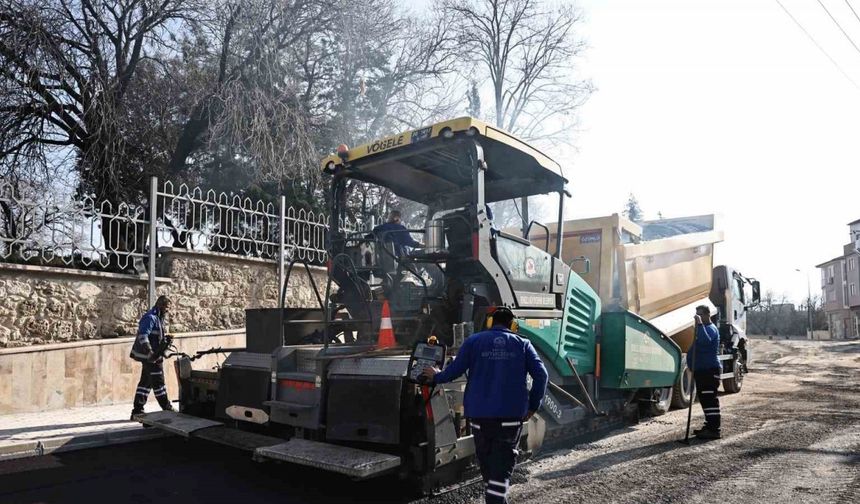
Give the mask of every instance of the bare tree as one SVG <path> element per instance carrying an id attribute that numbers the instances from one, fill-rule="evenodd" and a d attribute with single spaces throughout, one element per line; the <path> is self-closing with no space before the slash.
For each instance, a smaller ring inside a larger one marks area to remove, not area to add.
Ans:
<path id="1" fill-rule="evenodd" d="M 772 321 L 773 309 L 775 302 L 775 293 L 771 290 L 767 290 L 762 297 L 759 305 L 753 308 L 749 315 L 748 324 L 748 331 L 753 334 L 766 335 L 770 334 Z"/>
<path id="2" fill-rule="evenodd" d="M 327 151 L 339 143 L 353 145 L 399 130 L 416 127 L 450 113 L 459 101 L 444 78 L 455 70 L 456 56 L 453 39 L 444 16 L 420 20 L 401 12 L 394 0 L 337 0 L 332 21 L 327 29 L 306 38 L 296 52 L 297 70 L 305 88 L 302 96 L 315 121 L 322 126 L 319 133 Z"/>
<path id="3" fill-rule="evenodd" d="M 139 148 L 140 140 L 134 133 L 141 119 L 128 113 L 129 98 L 139 70 L 147 62 L 158 63 L 157 52 L 170 49 L 172 30 L 181 30 L 187 14 L 193 10 L 195 0 L 0 0 L 0 148 L 0 165 L 4 172 L 22 174 L 41 173 L 47 181 L 56 169 L 67 171 L 71 168 L 77 173 L 78 194 L 92 194 L 112 205 L 139 200 L 144 179 L 152 169 L 146 149 Z M 105 240 L 119 250 L 131 249 L 142 240 L 141 231 L 128 226 L 111 226 L 104 222 L 101 227 Z M 25 185 L 31 187 L 34 179 L 28 177 Z"/>
<path id="4" fill-rule="evenodd" d="M 330 152 L 334 146 L 342 143 L 354 146 L 388 134 L 420 126 L 453 115 L 461 99 L 449 85 L 447 79 L 456 68 L 455 40 L 451 36 L 445 16 L 417 19 L 401 11 L 394 0 L 338 0 L 332 21 L 326 29 L 308 36 L 294 48 L 297 80 L 303 83 L 302 100 L 315 127 L 315 140 L 320 154 Z M 383 218 L 386 209 L 400 206 L 400 201 L 390 190 L 360 189 L 358 184 L 350 184 L 347 191 L 348 211 L 355 216 L 364 212 L 363 208 L 373 208 L 376 218 Z"/>
<path id="5" fill-rule="evenodd" d="M 320 204 L 322 192 L 317 161 L 340 142 L 354 144 L 451 115 L 462 99 L 446 79 L 456 67 L 455 43 L 445 16 L 417 19 L 400 11 L 397 0 L 247 0 L 204 2 L 197 0 L 0 0 L 0 176 L 14 173 L 31 181 L 37 173 L 50 174 L 60 157 L 78 173 L 79 192 L 114 202 L 140 202 L 148 175 L 168 175 L 173 179 L 262 197 L 284 192 L 311 206 Z"/>
<path id="6" fill-rule="evenodd" d="M 25 165 L 48 167 L 56 149 L 73 149 L 77 154 L 77 166 L 84 189 L 105 198 L 116 200 L 137 189 L 141 174 L 127 169 L 127 137 L 123 133 L 129 118 L 123 115 L 127 94 L 139 66 L 155 48 L 163 45 L 172 22 L 183 19 L 190 0 L 126 0 L 112 1 L 90 0 L 3 0 L 0 4 L 0 106 L 0 163 L 11 169 Z"/>
<path id="7" fill-rule="evenodd" d="M 200 68 L 204 75 L 204 85 L 196 89 L 195 100 L 179 133 L 169 163 L 170 172 L 176 174 L 192 173 L 205 178 L 206 172 L 217 171 L 252 173 L 246 183 L 273 182 L 279 185 L 287 178 L 314 176 L 313 165 L 316 159 L 306 114 L 299 100 L 299 87 L 291 77 L 291 64 L 287 57 L 291 48 L 328 23 L 328 2 L 315 0 L 243 0 L 238 2 L 215 2 L 201 17 L 192 34 L 191 44 L 197 50 L 187 54 L 186 62 L 191 66 Z M 238 170 L 225 169 L 225 165 L 238 166 Z"/>
<path id="8" fill-rule="evenodd" d="M 527 139 L 570 142 L 569 128 L 575 120 L 574 114 L 592 92 L 593 87 L 589 81 L 576 79 L 574 75 L 575 59 L 584 49 L 584 43 L 577 33 L 577 28 L 583 17 L 572 4 L 564 3 L 560 4 L 537 0 L 444 0 L 443 7 L 451 16 L 464 59 L 484 72 L 492 89 L 493 112 L 490 118 L 497 126 Z"/>
<path id="9" fill-rule="evenodd" d="M 806 306 L 802 305 L 798 307 L 791 303 L 787 294 L 783 293 L 778 295 L 768 289 L 762 298 L 761 303 L 749 312 L 748 325 L 748 332 L 752 334 L 792 336 L 805 334 L 808 322 Z M 812 299 L 813 315 L 813 328 L 819 328 L 823 326 L 823 311 L 816 307 L 816 297 Z"/>

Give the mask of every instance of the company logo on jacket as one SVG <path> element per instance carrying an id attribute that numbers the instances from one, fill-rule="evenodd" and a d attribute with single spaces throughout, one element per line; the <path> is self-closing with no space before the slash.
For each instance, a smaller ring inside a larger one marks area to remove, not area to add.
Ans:
<path id="1" fill-rule="evenodd" d="M 506 338 L 502 336 L 499 336 L 493 339 L 493 349 L 481 352 L 481 357 L 490 360 L 506 360 L 514 358 L 517 354 L 515 352 L 507 350 L 507 345 Z"/>

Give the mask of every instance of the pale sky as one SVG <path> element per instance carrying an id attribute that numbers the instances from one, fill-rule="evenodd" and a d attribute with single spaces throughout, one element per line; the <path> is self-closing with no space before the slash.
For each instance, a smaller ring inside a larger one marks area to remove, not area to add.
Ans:
<path id="1" fill-rule="evenodd" d="M 578 0 L 586 18 L 581 28 L 589 46 L 576 75 L 592 79 L 598 90 L 580 112 L 581 131 L 576 133 L 576 151 L 558 148 L 547 153 L 563 164 L 574 198 L 566 206 L 571 218 L 619 213 L 630 192 L 636 194 L 647 218 L 679 216 L 720 213 L 726 241 L 716 246 L 716 259 L 760 280 L 763 290 L 771 289 L 799 303 L 806 296 L 808 272 L 813 294 L 820 294 L 820 277 L 815 265 L 841 254 L 842 245 L 849 242 L 847 223 L 860 218 L 858 160 L 860 145 L 860 49 L 855 49 L 816 0 L 779 0 L 857 85 L 849 81 L 786 14 L 775 0 Z M 860 47 L 860 23 L 843 0 L 821 0 L 852 40 Z M 418 10 L 432 5 L 432 0 L 403 1 Z M 849 0 L 859 14 L 860 0 Z"/>
<path id="2" fill-rule="evenodd" d="M 581 112 L 583 130 L 577 142 L 579 153 L 560 156 L 573 187 L 572 216 L 604 215 L 618 210 L 629 192 L 635 193 L 649 219 L 661 211 L 665 217 L 711 213 L 722 214 L 726 240 L 717 246 L 717 262 L 730 264 L 761 281 L 763 288 L 786 293 L 797 302 L 806 296 L 806 271 L 810 274 L 813 294 L 819 293 L 820 276 L 814 265 L 841 254 L 841 246 L 849 241 L 847 223 L 860 218 L 858 160 L 860 133 L 860 88 L 849 82 L 773 0 L 677 0 L 673 1 L 581 0 L 587 19 L 584 26 L 590 46 L 580 73 L 591 77 L 598 89 Z M 856 50 L 815 0 L 780 0 L 854 81 L 860 84 L 860 50 Z M 860 45 L 860 22 L 842 0 L 821 0 L 856 44 Z M 860 12 L 860 0 L 851 0 L 856 11 Z"/>

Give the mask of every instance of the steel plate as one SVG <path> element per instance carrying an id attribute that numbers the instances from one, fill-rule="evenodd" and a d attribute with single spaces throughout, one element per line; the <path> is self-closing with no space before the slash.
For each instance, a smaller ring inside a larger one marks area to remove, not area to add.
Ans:
<path id="1" fill-rule="evenodd" d="M 256 458 L 268 458 L 321 469 L 346 475 L 354 478 L 363 479 L 380 474 L 400 466 L 401 458 L 394 455 L 363 450 L 308 440 L 294 438 L 287 442 L 272 446 L 258 448 L 255 452 Z"/>
<path id="2" fill-rule="evenodd" d="M 186 437 L 195 431 L 210 427 L 223 425 L 223 423 L 207 419 L 196 417 L 172 411 L 159 411 L 161 412 L 146 413 L 137 416 L 137 420 L 143 424 Z"/>

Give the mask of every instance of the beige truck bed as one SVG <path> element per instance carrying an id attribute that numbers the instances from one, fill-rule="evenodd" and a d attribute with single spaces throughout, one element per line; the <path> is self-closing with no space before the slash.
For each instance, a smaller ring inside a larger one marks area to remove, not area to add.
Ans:
<path id="1" fill-rule="evenodd" d="M 685 350 L 691 341 L 694 307 L 698 304 L 711 304 L 708 300 L 712 277 L 714 244 L 723 240 L 723 232 L 716 229 L 714 215 L 708 215 L 635 223 L 617 214 L 609 216 L 565 221 L 561 256 L 600 296 L 604 311 L 628 310 L 637 313 L 669 335 Z M 546 238 L 540 231 L 530 237 L 534 245 L 543 246 Z M 585 272 L 585 261 L 575 259 L 586 257 L 591 265 Z M 550 239 L 550 250 L 554 250 L 556 240 Z"/>

